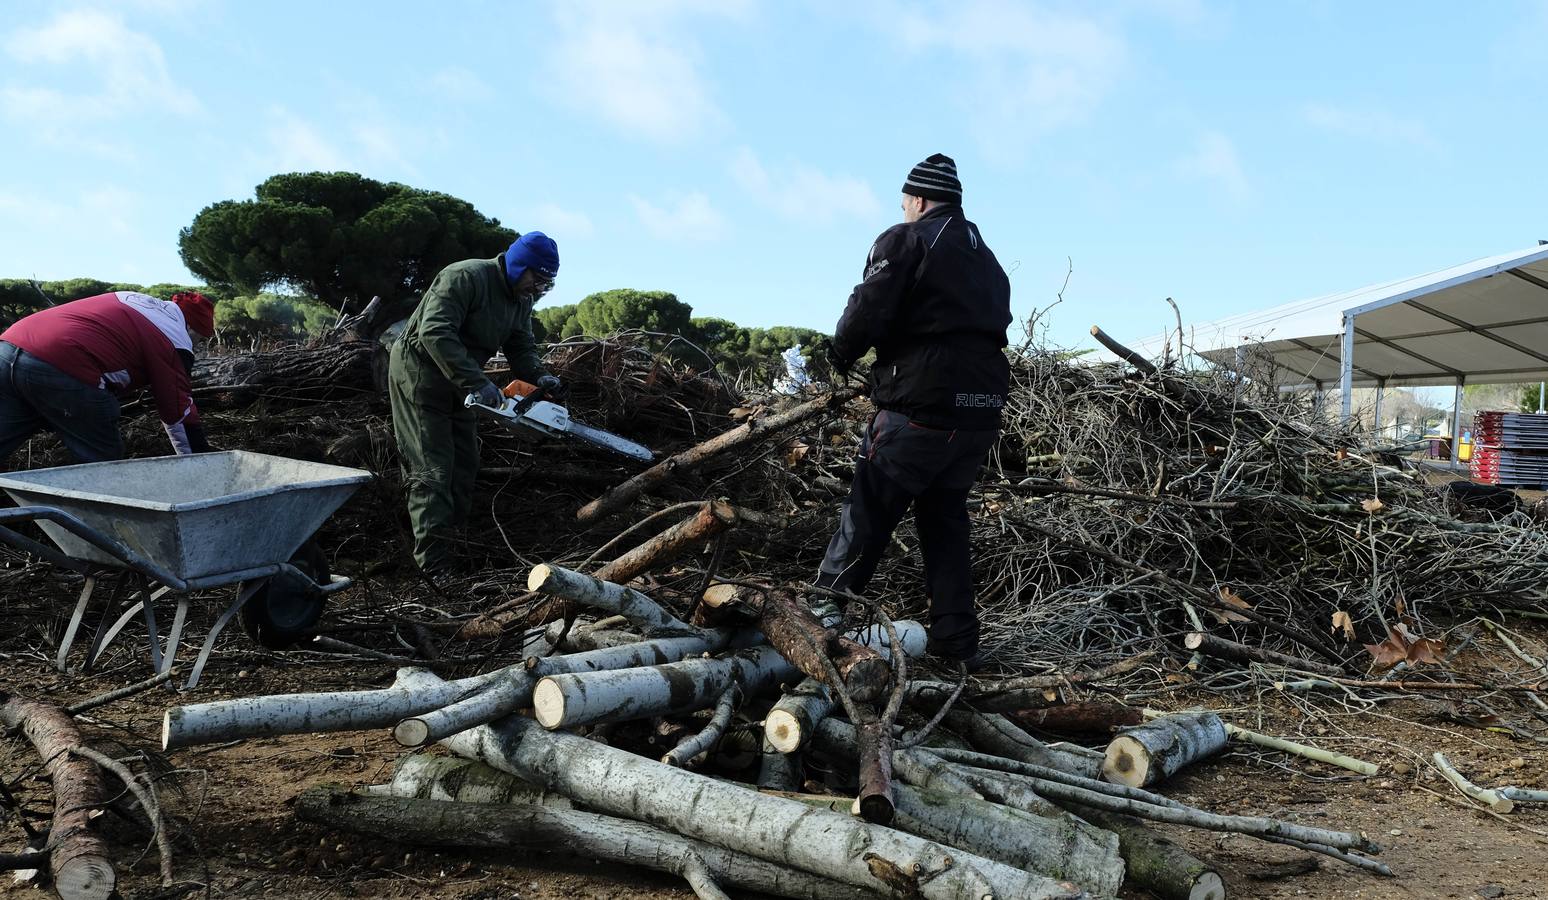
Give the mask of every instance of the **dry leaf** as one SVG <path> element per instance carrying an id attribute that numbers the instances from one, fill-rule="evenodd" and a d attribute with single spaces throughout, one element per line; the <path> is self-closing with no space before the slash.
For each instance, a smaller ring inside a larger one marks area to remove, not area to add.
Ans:
<path id="1" fill-rule="evenodd" d="M 1442 663 L 1441 655 L 1444 651 L 1444 642 L 1435 639 L 1421 638 L 1410 645 L 1407 658 L 1411 665 L 1430 664 L 1438 665 Z"/>
<path id="2" fill-rule="evenodd" d="M 1368 513 L 1373 514 L 1385 507 L 1381 500 L 1375 498 L 1372 498 L 1361 501 L 1362 508 Z"/>
<path id="3" fill-rule="evenodd" d="M 1219 593 L 1222 603 L 1240 609 L 1252 609 L 1251 605 L 1227 587 L 1220 587 Z M 1214 608 L 1207 609 L 1215 619 L 1222 624 L 1251 621 L 1246 617 L 1230 610 L 1221 610 Z"/>
<path id="4" fill-rule="evenodd" d="M 1400 623 L 1389 628 L 1389 637 L 1378 644 L 1363 645 L 1373 658 L 1377 668 L 1388 668 L 1404 661 L 1414 665 L 1431 664 L 1440 664 L 1445 643 L 1436 639 L 1420 638 L 1413 634 L 1404 623 Z"/>
<path id="5" fill-rule="evenodd" d="M 1356 632 L 1350 614 L 1345 611 L 1340 610 L 1335 612 L 1332 617 L 1332 626 L 1330 631 L 1335 633 L 1341 628 L 1346 640 L 1353 640 L 1356 636 Z"/>
<path id="6" fill-rule="evenodd" d="M 1336 451 L 1336 461 L 1344 461 L 1348 456 L 1347 449 L 1341 448 Z"/>
<path id="7" fill-rule="evenodd" d="M 787 469 L 794 469 L 807 454 L 810 449 L 809 445 L 801 441 L 795 441 L 787 448 L 785 456 L 785 462 Z"/>
<path id="8" fill-rule="evenodd" d="M 1376 669 L 1387 669 L 1407 659 L 1407 647 L 1395 635 L 1377 644 L 1363 644 L 1364 649 L 1372 656 Z"/>

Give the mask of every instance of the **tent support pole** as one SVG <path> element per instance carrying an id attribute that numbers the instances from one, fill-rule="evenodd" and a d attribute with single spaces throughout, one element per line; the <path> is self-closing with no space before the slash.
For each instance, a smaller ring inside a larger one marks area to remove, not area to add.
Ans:
<path id="1" fill-rule="evenodd" d="M 1454 396 L 1451 464 L 1453 469 L 1460 469 L 1461 436 L 1462 428 L 1460 414 L 1464 390 L 1464 377 L 1457 377 Z"/>
<path id="2" fill-rule="evenodd" d="M 1375 397 L 1373 416 L 1373 430 L 1378 439 L 1382 436 L 1382 406 L 1385 386 L 1386 382 L 1384 378 L 1377 382 Z"/>
<path id="3" fill-rule="evenodd" d="M 1343 331 L 1340 358 L 1341 422 L 1347 425 L 1352 418 L 1352 403 L 1355 325 L 1355 315 L 1347 310 L 1343 317 Z"/>

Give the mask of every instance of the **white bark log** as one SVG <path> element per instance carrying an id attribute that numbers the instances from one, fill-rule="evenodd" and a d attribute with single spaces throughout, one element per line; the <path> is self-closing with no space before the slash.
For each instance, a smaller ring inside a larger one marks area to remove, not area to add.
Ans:
<path id="1" fill-rule="evenodd" d="M 1192 712 L 1166 716 L 1124 730 L 1109 744 L 1102 766 L 1102 774 L 1107 780 L 1132 787 L 1145 787 L 1162 781 L 1189 765 L 1220 752 L 1228 743 L 1228 734 L 1222 721 L 1213 712 Z"/>
<path id="2" fill-rule="evenodd" d="M 640 591 L 557 566 L 540 564 L 529 573 L 528 590 L 554 596 L 623 617 L 647 634 L 697 634 L 703 631 L 678 619 Z"/>
<path id="3" fill-rule="evenodd" d="M 846 816 L 758 793 L 559 732 L 547 732 L 531 720 L 512 717 L 450 737 L 442 743 L 460 755 L 482 761 L 558 790 L 593 809 L 629 816 L 679 834 L 873 891 L 911 893 L 926 900 L 981 900 L 987 895 L 1002 898 L 1070 898 L 1082 895 L 1078 888 Z"/>
<path id="4" fill-rule="evenodd" d="M 1453 785 L 1457 790 L 1469 798 L 1486 805 L 1494 812 L 1503 814 L 1511 812 L 1514 808 L 1514 801 L 1494 790 L 1481 788 L 1464 777 L 1455 769 L 1442 752 L 1437 751 L 1433 755 L 1433 763 L 1449 783 Z"/>
<path id="5" fill-rule="evenodd" d="M 1100 754 L 1067 745 L 1046 744 L 1032 737 L 1002 716 L 954 710 L 947 715 L 947 723 L 980 751 L 997 756 L 1071 772 L 1087 777 L 1095 777 L 1099 772 L 1102 758 Z"/>
<path id="6" fill-rule="evenodd" d="M 793 753 L 799 751 L 811 740 L 817 725 L 828 715 L 835 701 L 830 689 L 818 679 L 806 678 L 795 687 L 784 694 L 765 717 L 764 724 L 765 735 L 772 747 L 780 753 Z"/>
<path id="7" fill-rule="evenodd" d="M 713 896 L 705 882 L 719 882 L 759 893 L 808 900 L 855 900 L 872 894 L 837 882 L 680 836 L 646 824 L 591 813 L 529 805 L 487 805 L 354 794 L 316 787 L 297 798 L 297 814 L 301 819 L 415 845 L 488 848 L 555 847 L 582 857 L 678 874 L 693 883 L 696 890 Z"/>
<path id="8" fill-rule="evenodd" d="M 716 659 L 696 659 L 662 665 L 594 674 L 573 670 L 541 679 L 532 693 L 533 707 L 538 721 L 552 730 L 605 721 L 618 721 L 692 711 L 710 706 L 730 684 L 739 683 L 744 697 L 750 698 L 780 682 L 794 682 L 802 676 L 775 648 L 764 645 Z M 907 653 L 912 646 L 922 647 L 925 631 L 917 622 L 905 621 L 894 624 Z M 856 640 L 875 639 L 875 625 Z M 553 657 L 542 662 L 557 662 L 573 657 Z"/>
<path id="9" fill-rule="evenodd" d="M 1113 897 L 1123 880 L 1124 866 L 1119 854 L 1117 837 L 1043 801 L 1030 811 L 988 801 L 940 759 L 919 750 L 894 751 L 893 762 L 905 780 L 935 784 L 937 788 L 893 783 L 896 828 L 1054 879 L 1074 881 L 1096 897 Z M 851 759 L 858 750 L 856 729 L 849 723 L 831 719 L 820 724 L 815 746 L 823 752 Z"/>
<path id="10" fill-rule="evenodd" d="M 200 744 L 277 735 L 361 730 L 391 726 L 407 716 L 424 713 L 478 693 L 508 676 L 523 674 L 523 667 L 519 665 L 473 677 L 410 688 L 403 683 L 404 668 L 392 687 L 376 690 L 275 695 L 233 699 L 173 707 L 164 714 L 162 743 L 164 751 Z"/>
<path id="11" fill-rule="evenodd" d="M 411 753 L 401 757 L 390 783 L 366 789 L 368 793 L 405 799 L 423 799 L 472 803 L 533 804 L 569 810 L 575 806 L 570 799 L 559 793 L 545 789 L 482 763 L 453 756 L 437 756 L 424 753 Z"/>
<path id="12" fill-rule="evenodd" d="M 492 721 L 531 705 L 534 687 L 543 675 L 571 672 L 595 672 L 672 662 L 698 653 L 711 652 L 727 644 L 733 634 L 728 630 L 709 630 L 697 635 L 661 638 L 579 653 L 533 659 L 523 669 L 505 670 L 508 674 L 489 688 L 455 702 L 403 720 L 393 728 L 394 739 L 404 746 L 418 747 L 433 743 L 451 734 Z"/>
<path id="13" fill-rule="evenodd" d="M 538 721 L 548 729 L 566 729 L 604 721 L 612 722 L 689 712 L 712 705 L 731 685 L 740 684 L 745 696 L 752 697 L 781 682 L 800 678 L 798 671 L 773 647 L 763 646 L 712 659 L 693 659 L 662 665 L 602 672 L 557 674 L 541 679 L 533 692 L 533 710 Z"/>

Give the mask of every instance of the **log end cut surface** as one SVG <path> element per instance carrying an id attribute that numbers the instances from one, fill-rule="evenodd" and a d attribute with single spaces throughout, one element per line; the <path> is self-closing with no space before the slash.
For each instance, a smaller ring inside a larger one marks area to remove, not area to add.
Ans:
<path id="1" fill-rule="evenodd" d="M 114 894 L 116 887 L 116 873 L 113 863 L 107 858 L 93 854 L 83 854 L 74 857 L 57 866 L 54 873 L 55 881 L 55 891 L 62 900 L 105 900 Z"/>
<path id="2" fill-rule="evenodd" d="M 407 747 L 421 747 L 426 743 L 429 737 L 429 729 L 423 720 L 416 718 L 410 718 L 400 722 L 393 728 L 393 737 L 401 745 Z"/>
<path id="3" fill-rule="evenodd" d="M 564 719 L 565 707 L 565 700 L 562 689 L 550 678 L 541 679 L 534 689 L 532 698 L 535 718 L 544 727 L 550 729 L 557 728 Z"/>
<path id="4" fill-rule="evenodd" d="M 1223 880 L 1216 872 L 1204 872 L 1198 877 L 1192 889 L 1188 895 L 1188 900 L 1226 900 L 1227 895 Z"/>
<path id="5" fill-rule="evenodd" d="M 1106 751 L 1102 765 L 1102 774 L 1105 779 L 1111 782 L 1137 788 L 1145 785 L 1150 766 L 1149 754 L 1143 745 L 1131 737 L 1120 735 L 1111 742 Z"/>
<path id="6" fill-rule="evenodd" d="M 533 568 L 529 574 L 527 581 L 527 591 L 539 591 L 550 575 L 552 570 L 547 564 L 539 564 Z"/>
<path id="7" fill-rule="evenodd" d="M 765 718 L 765 735 L 771 747 L 781 753 L 793 753 L 801 746 L 801 725 L 797 716 L 785 710 L 776 709 L 770 711 Z"/>

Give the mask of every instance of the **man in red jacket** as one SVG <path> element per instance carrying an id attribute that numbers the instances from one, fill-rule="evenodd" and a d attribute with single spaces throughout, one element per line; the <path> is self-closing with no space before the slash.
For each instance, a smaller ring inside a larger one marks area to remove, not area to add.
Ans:
<path id="1" fill-rule="evenodd" d="M 121 394 L 149 386 L 160 418 L 177 455 L 209 450 L 189 389 L 194 345 L 214 334 L 213 303 L 197 292 L 176 293 L 170 302 L 137 292 L 121 291 L 77 300 L 40 311 L 22 319 L 0 334 L 0 463 L 38 430 L 54 431 L 79 462 L 120 459 L 125 451 L 118 427 Z"/>

